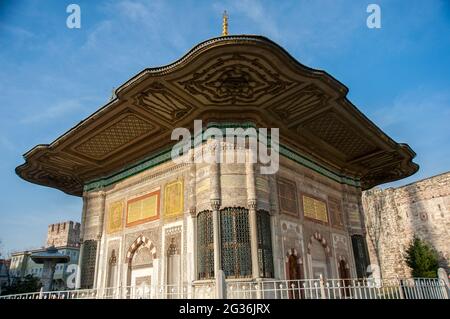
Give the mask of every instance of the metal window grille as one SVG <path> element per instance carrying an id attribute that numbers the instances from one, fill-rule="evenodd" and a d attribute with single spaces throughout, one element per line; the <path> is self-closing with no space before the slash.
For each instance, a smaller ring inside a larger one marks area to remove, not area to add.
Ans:
<path id="1" fill-rule="evenodd" d="M 222 268 L 227 278 L 240 278 L 251 277 L 251 259 L 250 236 L 250 232 L 248 218 L 248 210 L 243 208 L 226 208 L 221 211 L 221 239 L 222 261 Z"/>
<path id="2" fill-rule="evenodd" d="M 369 264 L 369 259 L 367 251 L 366 244 L 364 237 L 360 235 L 352 235 L 351 237 L 354 255 L 356 267 L 357 274 L 359 278 L 367 277 L 366 276 L 366 271 L 367 267 Z"/>
<path id="3" fill-rule="evenodd" d="M 214 277 L 214 252 L 213 233 L 213 229 L 212 212 L 210 211 L 199 212 L 197 219 L 197 254 L 198 276 L 199 279 L 208 279 Z"/>
<path id="4" fill-rule="evenodd" d="M 259 273 L 261 277 L 268 278 L 273 278 L 274 274 L 273 258 L 272 249 L 271 229 L 270 222 L 270 214 L 266 211 L 260 209 L 257 213 L 257 222 L 258 244 L 258 255 Z"/>
<path id="5" fill-rule="evenodd" d="M 83 264 L 81 270 L 81 286 L 85 288 L 92 288 L 94 280 L 95 266 L 96 262 L 97 242 L 96 240 L 87 240 L 82 244 L 84 245 L 83 260 Z"/>

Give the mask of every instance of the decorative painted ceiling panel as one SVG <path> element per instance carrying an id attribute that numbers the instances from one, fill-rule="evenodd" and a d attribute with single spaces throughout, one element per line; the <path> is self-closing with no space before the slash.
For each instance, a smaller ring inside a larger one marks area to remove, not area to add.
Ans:
<path id="1" fill-rule="evenodd" d="M 75 147 L 76 150 L 82 154 L 95 159 L 102 159 L 110 153 L 125 145 L 131 141 L 148 133 L 155 127 L 152 124 L 133 114 L 129 114 L 101 131 L 88 140 Z"/>
<path id="2" fill-rule="evenodd" d="M 330 98 L 327 94 L 314 84 L 310 84 L 300 90 L 294 94 L 287 100 L 280 103 L 276 103 L 268 108 L 284 122 L 290 126 L 295 125 L 304 115 L 326 106 Z"/>
<path id="3" fill-rule="evenodd" d="M 63 190 L 76 190 L 79 186 L 82 181 L 73 176 L 72 172 L 67 172 L 60 170 L 58 170 L 51 166 L 45 166 L 39 165 L 30 167 L 20 175 L 24 179 L 33 181 L 34 183 L 46 186 L 57 188 Z"/>
<path id="4" fill-rule="evenodd" d="M 358 133 L 350 128 L 348 124 L 342 122 L 336 115 L 331 112 L 329 112 L 306 124 L 305 127 L 316 136 L 320 138 L 331 146 L 342 152 L 347 157 L 351 159 L 372 152 L 377 148 L 373 145 L 368 143 L 362 138 L 357 139 Z"/>
<path id="5" fill-rule="evenodd" d="M 236 53 L 219 57 L 214 59 L 207 64 L 203 66 L 195 73 L 177 81 L 177 84 L 184 88 L 188 92 L 193 95 L 202 97 L 201 101 L 205 104 L 211 103 L 232 104 L 239 104 L 260 103 L 278 94 L 282 93 L 294 83 L 281 75 L 266 61 L 258 57 L 248 54 Z"/>
<path id="6" fill-rule="evenodd" d="M 154 82 L 144 92 L 136 94 L 134 97 L 136 105 L 144 108 L 153 115 L 171 123 L 179 121 L 191 113 L 194 109 L 194 107 L 190 105 L 181 98 L 169 90 L 160 82 Z"/>

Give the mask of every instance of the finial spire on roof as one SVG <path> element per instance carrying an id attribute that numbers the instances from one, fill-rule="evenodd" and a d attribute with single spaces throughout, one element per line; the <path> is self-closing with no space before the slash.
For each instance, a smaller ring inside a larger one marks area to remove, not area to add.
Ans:
<path id="1" fill-rule="evenodd" d="M 227 36 L 228 34 L 228 15 L 226 9 L 223 14 L 222 32 L 222 36 Z"/>
<path id="2" fill-rule="evenodd" d="M 115 86 L 114 88 L 113 86 L 110 98 L 110 102 L 111 101 L 116 98 L 115 90 Z"/>

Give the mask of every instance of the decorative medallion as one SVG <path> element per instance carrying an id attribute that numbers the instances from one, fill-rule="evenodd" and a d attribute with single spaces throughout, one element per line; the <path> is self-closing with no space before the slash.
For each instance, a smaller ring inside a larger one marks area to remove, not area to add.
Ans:
<path id="1" fill-rule="evenodd" d="M 332 234 L 333 242 L 333 246 L 336 250 L 339 246 L 345 248 L 347 251 L 347 241 L 346 236 L 345 236 L 341 234 Z"/>
<path id="2" fill-rule="evenodd" d="M 218 58 L 210 65 L 202 70 L 193 74 L 188 79 L 177 82 L 192 95 L 200 95 L 210 102 L 215 103 L 228 103 L 232 104 L 243 103 L 251 103 L 256 102 L 264 96 L 274 96 L 286 90 L 286 89 L 294 83 L 287 80 L 283 80 L 280 75 L 268 67 L 267 63 L 263 63 L 260 59 L 249 55 L 235 54 L 224 57 Z"/>

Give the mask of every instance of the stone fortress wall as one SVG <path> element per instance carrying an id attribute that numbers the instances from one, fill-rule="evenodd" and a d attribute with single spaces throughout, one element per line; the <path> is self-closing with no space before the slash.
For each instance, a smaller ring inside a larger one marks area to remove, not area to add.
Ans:
<path id="1" fill-rule="evenodd" d="M 78 247 L 80 239 L 80 223 L 71 221 L 67 221 L 65 222 L 57 223 L 49 225 L 47 235 L 46 247 L 52 246 L 59 247 L 67 246 L 74 247 Z"/>
<path id="2" fill-rule="evenodd" d="M 450 172 L 442 174 L 400 187 L 384 189 L 376 188 L 363 192 L 362 200 L 365 213 L 367 232 L 367 241 L 371 263 L 380 265 L 381 274 L 383 278 L 397 277 L 409 277 L 412 273 L 404 261 L 405 251 L 415 235 L 427 242 L 438 252 L 440 265 L 449 273 L 450 245 Z"/>

